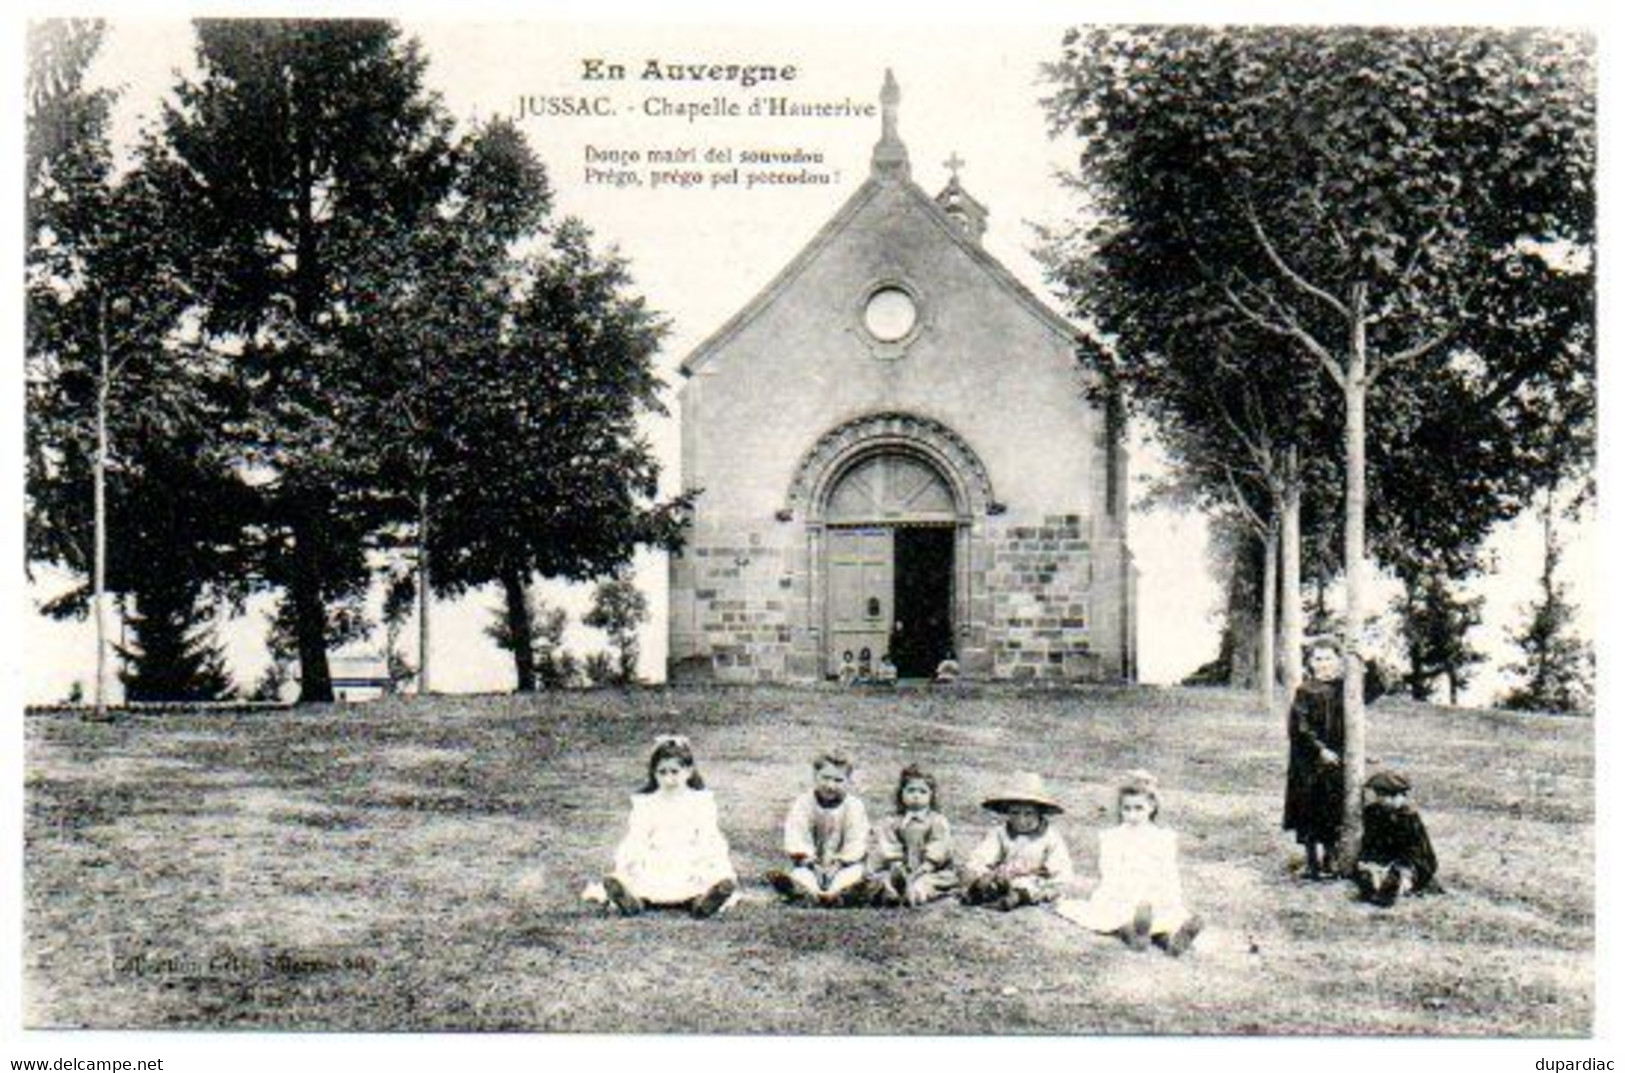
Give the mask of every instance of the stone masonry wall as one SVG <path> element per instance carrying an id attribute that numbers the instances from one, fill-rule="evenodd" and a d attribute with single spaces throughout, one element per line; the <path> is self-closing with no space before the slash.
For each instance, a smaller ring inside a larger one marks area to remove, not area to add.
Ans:
<path id="1" fill-rule="evenodd" d="M 782 526 L 778 531 L 697 534 L 685 551 L 672 559 L 672 610 L 671 665 L 674 676 L 737 682 L 781 681 L 796 676 L 792 663 L 792 618 L 806 598 L 805 553 L 786 541 Z"/>
<path id="2" fill-rule="evenodd" d="M 1100 623 L 1093 621 L 1093 563 L 1084 520 L 1078 515 L 1045 515 L 1039 524 L 1011 523 L 989 531 L 992 567 L 987 578 L 992 612 L 988 626 L 995 678 L 1095 678 L 1103 674 L 1098 643 Z"/>

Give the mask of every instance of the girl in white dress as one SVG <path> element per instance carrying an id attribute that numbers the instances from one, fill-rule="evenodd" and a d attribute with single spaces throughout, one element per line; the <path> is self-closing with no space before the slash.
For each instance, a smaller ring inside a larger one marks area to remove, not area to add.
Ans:
<path id="1" fill-rule="evenodd" d="M 650 907 L 681 908 L 698 917 L 710 917 L 726 907 L 737 895 L 737 875 L 730 861 L 728 845 L 719 828 L 716 804 L 697 769 L 688 739 L 678 736 L 659 738 L 649 758 L 647 784 L 631 798 L 631 811 L 627 833 L 616 850 L 614 872 L 602 882 L 607 899 L 624 915 L 635 915 Z"/>
<path id="2" fill-rule="evenodd" d="M 1178 867 L 1176 833 L 1155 823 L 1160 807 L 1155 779 L 1145 771 L 1131 772 L 1117 788 L 1119 825 L 1099 832 L 1099 867 L 1102 878 L 1088 899 L 1061 900 L 1055 907 L 1060 915 L 1091 930 L 1120 937 L 1133 949 L 1144 950 L 1154 942 L 1176 958 L 1188 950 L 1202 926 L 1201 919 L 1185 909 Z"/>

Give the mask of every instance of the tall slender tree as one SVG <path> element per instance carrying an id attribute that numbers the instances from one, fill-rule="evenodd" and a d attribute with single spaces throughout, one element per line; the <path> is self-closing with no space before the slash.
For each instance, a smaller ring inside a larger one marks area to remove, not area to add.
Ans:
<path id="1" fill-rule="evenodd" d="M 382 460 L 381 485 L 392 493 L 399 516 L 412 519 L 400 540 L 411 547 L 419 626 L 418 692 L 431 691 L 431 610 L 435 591 L 460 591 L 458 584 L 439 585 L 433 567 L 438 525 L 457 482 L 469 473 L 470 425 L 478 425 L 477 413 L 508 396 L 480 378 L 494 374 L 523 375 L 479 358 L 502 346 L 516 291 L 523 285 L 522 262 L 514 253 L 517 244 L 539 242 L 550 219 L 551 196 L 545 170 L 513 124 L 499 120 L 480 126 L 459 141 L 453 156 L 454 175 L 450 195 L 431 218 L 378 236 L 359 271 L 370 275 L 369 289 L 376 297 L 373 316 L 351 326 L 354 347 L 374 354 L 374 379 L 381 401 L 369 434 L 371 456 Z"/>

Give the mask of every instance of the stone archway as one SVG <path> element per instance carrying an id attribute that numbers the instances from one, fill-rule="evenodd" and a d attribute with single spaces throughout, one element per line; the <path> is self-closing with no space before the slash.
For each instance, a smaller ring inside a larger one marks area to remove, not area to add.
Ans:
<path id="1" fill-rule="evenodd" d="M 874 658 L 891 649 L 904 676 L 929 675 L 939 659 L 951 653 L 963 659 L 984 641 L 986 624 L 977 622 L 977 589 L 984 576 L 972 568 L 986 515 L 1000 511 L 984 466 L 963 440 L 940 423 L 912 415 L 887 413 L 850 421 L 822 437 L 799 465 L 780 518 L 804 523 L 807 541 L 809 652 L 825 676 L 837 672 L 844 652 L 868 649 Z"/>

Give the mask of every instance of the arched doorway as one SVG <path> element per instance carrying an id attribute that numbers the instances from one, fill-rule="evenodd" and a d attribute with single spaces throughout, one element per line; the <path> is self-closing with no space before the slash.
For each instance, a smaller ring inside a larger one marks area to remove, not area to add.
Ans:
<path id="1" fill-rule="evenodd" d="M 958 509 L 952 488 L 942 474 L 926 459 L 894 447 L 859 457 L 832 482 L 825 504 L 826 673 L 836 673 L 848 651 L 857 659 L 867 649 L 875 660 L 889 651 L 902 677 L 931 677 L 939 661 L 953 652 Z"/>

